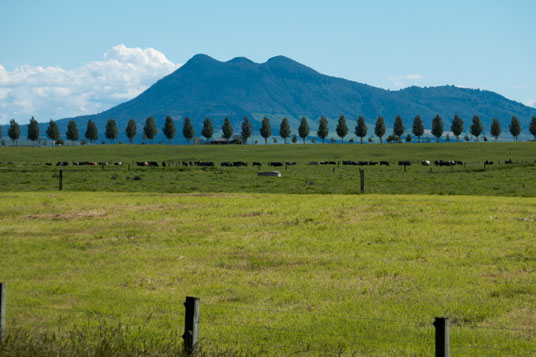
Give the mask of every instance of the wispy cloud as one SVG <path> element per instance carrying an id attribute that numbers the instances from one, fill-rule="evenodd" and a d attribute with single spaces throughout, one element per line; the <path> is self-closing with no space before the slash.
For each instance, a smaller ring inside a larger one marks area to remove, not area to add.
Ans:
<path id="1" fill-rule="evenodd" d="M 388 80 L 393 81 L 412 80 L 416 80 L 421 79 L 424 77 L 420 74 L 408 74 L 404 75 L 392 75 L 388 77 Z"/>
<path id="2" fill-rule="evenodd" d="M 389 75 L 387 79 L 392 82 L 395 87 L 401 88 L 406 87 L 410 85 L 415 81 L 417 81 L 423 78 L 424 77 L 420 74 L 407 74 L 403 75 Z"/>
<path id="3" fill-rule="evenodd" d="M 59 67 L 47 67 L 23 65 L 9 72 L 0 64 L 0 123 L 7 123 L 10 118 L 20 118 L 19 123 L 24 123 L 32 116 L 36 116 L 37 121 L 46 121 L 50 118 L 57 119 L 66 117 L 99 112 L 134 97 L 146 89 L 157 80 L 180 67 L 166 58 L 164 54 L 154 49 L 129 48 L 124 45 L 116 45 L 103 55 L 103 61 L 89 62 L 80 67 L 73 69 L 66 69 Z"/>

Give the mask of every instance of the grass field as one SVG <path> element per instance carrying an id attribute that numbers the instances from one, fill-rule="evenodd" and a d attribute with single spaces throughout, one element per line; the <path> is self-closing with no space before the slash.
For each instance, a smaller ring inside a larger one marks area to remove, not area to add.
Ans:
<path id="1" fill-rule="evenodd" d="M 148 335 L 157 337 L 163 343 L 182 334 L 183 304 L 186 295 L 201 297 L 200 344 L 206 353 L 233 351 L 245 354 L 262 351 L 278 355 L 302 352 L 313 355 L 342 352 L 360 355 L 432 355 L 434 346 L 433 316 L 451 317 L 451 352 L 453 356 L 532 355 L 536 349 L 536 245 L 536 198 L 505 197 L 405 195 L 308 195 L 235 193 L 183 194 L 87 192 L 0 193 L 0 276 L 8 285 L 7 314 L 8 332 L 18 327 L 41 331 L 55 331 L 60 336 L 70 331 L 73 324 L 89 330 L 107 321 L 129 325 L 127 339 L 140 345 Z"/>
<path id="2" fill-rule="evenodd" d="M 64 189 L 70 191 L 168 192 L 173 193 L 206 192 L 289 193 L 305 194 L 314 193 L 354 194 L 360 192 L 359 181 L 359 166 L 307 166 L 308 161 L 335 160 L 390 161 L 391 167 L 361 167 L 365 172 L 365 189 L 366 193 L 407 194 L 477 195 L 536 197 L 536 187 L 533 182 L 536 175 L 536 143 L 453 143 L 448 144 L 407 144 L 373 145 L 345 144 L 307 145 L 201 146 L 133 145 L 100 145 L 91 147 L 35 148 L 0 148 L 0 191 L 7 192 L 54 190 L 58 188 L 58 167 L 45 167 L 45 162 L 69 161 L 124 162 L 123 167 L 107 166 L 103 170 L 99 167 L 70 167 L 64 168 Z M 256 177 L 257 168 L 251 167 L 251 161 L 261 161 L 266 167 L 267 161 L 286 161 L 297 161 L 297 166 L 289 166 L 280 178 Z M 428 168 L 420 165 L 420 160 L 462 160 L 466 166 Z M 214 170 L 210 169 L 177 167 L 177 162 L 194 160 L 213 161 L 218 164 Z M 138 168 L 132 163 L 147 160 L 171 162 L 172 168 Z M 249 168 L 223 168 L 218 165 L 222 161 L 245 161 L 250 164 Z M 406 172 L 396 164 L 401 160 L 410 160 L 413 164 Z M 484 160 L 492 160 L 497 163 L 484 169 L 483 164 Z M 513 159 L 515 165 L 503 165 L 506 159 Z"/>

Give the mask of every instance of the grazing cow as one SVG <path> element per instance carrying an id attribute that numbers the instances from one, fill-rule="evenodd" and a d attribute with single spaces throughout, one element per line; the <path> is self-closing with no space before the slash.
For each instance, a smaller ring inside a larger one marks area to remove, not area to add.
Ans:
<path id="1" fill-rule="evenodd" d="M 428 160 L 422 160 L 421 163 L 423 166 L 430 166 L 430 161 Z"/>
<path id="2" fill-rule="evenodd" d="M 457 160 L 455 161 L 454 161 L 456 165 L 458 165 L 463 166 L 463 162 L 458 160 Z"/>
<path id="3" fill-rule="evenodd" d="M 435 166 L 454 166 L 457 164 L 455 163 L 457 162 L 453 161 L 435 160 Z"/>
<path id="4" fill-rule="evenodd" d="M 490 161 L 486 160 L 484 163 L 484 165 L 487 165 L 485 166 L 489 165 L 493 165 L 494 163 L 494 161 Z"/>
<path id="5" fill-rule="evenodd" d="M 255 160 L 252 164 L 252 166 L 262 167 L 262 164 L 259 162 L 255 162 Z"/>
<path id="6" fill-rule="evenodd" d="M 68 166 L 68 162 L 64 161 L 62 162 L 58 162 L 57 161 L 56 166 Z"/>
<path id="7" fill-rule="evenodd" d="M 124 164 L 121 162 L 115 162 L 114 165 L 117 166 L 121 166 Z"/>
<path id="8" fill-rule="evenodd" d="M 103 166 L 107 166 L 108 164 L 108 162 L 99 162 L 98 165 Z"/>
<path id="9" fill-rule="evenodd" d="M 159 167 L 159 164 L 155 161 L 149 161 L 148 164 L 149 167 Z"/>
<path id="10" fill-rule="evenodd" d="M 195 167 L 196 166 L 205 167 L 213 167 L 214 165 L 214 163 L 212 162 L 205 162 L 198 161 L 194 162 Z"/>
<path id="11" fill-rule="evenodd" d="M 235 167 L 247 167 L 247 163 L 239 161 L 236 161 L 232 163 L 232 166 Z"/>
<path id="12" fill-rule="evenodd" d="M 292 162 L 286 161 L 285 164 L 287 166 L 291 166 L 296 165 L 296 162 Z"/>
<path id="13" fill-rule="evenodd" d="M 52 166 L 52 163 L 48 162 L 44 164 L 47 166 Z"/>
<path id="14" fill-rule="evenodd" d="M 513 163 L 512 159 L 508 159 L 510 160 L 505 160 L 505 164 L 513 164 Z"/>
<path id="15" fill-rule="evenodd" d="M 139 166 L 144 167 L 148 167 L 149 165 L 150 164 L 146 161 L 142 161 L 144 162 L 136 162 L 136 165 Z"/>
<path id="16" fill-rule="evenodd" d="M 385 161 L 380 161 L 380 166 L 390 166 L 389 162 Z"/>
<path id="17" fill-rule="evenodd" d="M 268 166 L 278 167 L 282 167 L 283 165 L 283 163 L 281 162 L 268 162 Z"/>
<path id="18" fill-rule="evenodd" d="M 230 162 L 221 162 L 221 166 L 224 167 L 232 167 L 232 163 Z"/>
<path id="19" fill-rule="evenodd" d="M 399 161 L 398 165 L 401 166 L 411 166 L 411 165 L 410 161 Z"/>
<path id="20" fill-rule="evenodd" d="M 312 161 L 307 164 L 309 165 L 319 165 L 320 163 L 316 161 Z"/>
<path id="21" fill-rule="evenodd" d="M 346 165 L 357 165 L 357 162 L 353 161 L 348 161 L 349 160 L 345 161 L 342 161 L 343 166 Z"/>
<path id="22" fill-rule="evenodd" d="M 369 166 L 374 166 L 378 164 L 378 162 L 373 161 L 371 161 L 369 162 L 368 163 Z"/>

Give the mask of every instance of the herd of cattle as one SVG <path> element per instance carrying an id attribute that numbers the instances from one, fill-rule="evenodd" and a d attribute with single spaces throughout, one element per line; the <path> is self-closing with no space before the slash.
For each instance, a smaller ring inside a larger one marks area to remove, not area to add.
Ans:
<path id="1" fill-rule="evenodd" d="M 354 161 L 346 160 L 344 161 L 310 161 L 307 165 L 337 165 L 341 164 L 344 166 L 352 165 L 353 166 L 390 166 L 389 161 Z M 183 161 L 179 163 L 184 167 L 216 167 L 215 163 L 211 161 Z M 138 161 L 135 166 L 144 167 L 171 167 L 170 163 L 165 161 L 160 163 L 156 161 Z M 435 160 L 433 164 L 437 167 L 449 166 L 450 167 L 459 165 L 464 166 L 464 162 L 457 160 L 452 160 L 448 161 L 440 160 Z M 80 161 L 76 162 L 72 162 L 72 166 L 108 166 L 109 162 L 101 162 Z M 220 167 L 248 167 L 248 163 L 243 161 L 225 161 L 220 163 Z M 270 167 L 284 167 L 296 165 L 297 163 L 293 161 L 271 161 L 266 164 Z M 398 166 L 411 166 L 411 161 L 398 161 Z M 423 160 L 419 162 L 423 166 L 431 166 L 432 162 L 428 160 Z M 251 167 L 263 167 L 262 163 L 257 161 L 253 161 Z M 56 166 L 69 166 L 69 163 L 65 161 L 56 162 Z M 494 165 L 494 161 L 486 160 L 483 165 Z M 511 160 L 504 160 L 504 164 L 511 164 L 515 163 Z M 118 166 L 122 166 L 124 162 L 114 162 L 113 165 Z M 47 162 L 46 166 L 52 166 L 52 163 Z"/>

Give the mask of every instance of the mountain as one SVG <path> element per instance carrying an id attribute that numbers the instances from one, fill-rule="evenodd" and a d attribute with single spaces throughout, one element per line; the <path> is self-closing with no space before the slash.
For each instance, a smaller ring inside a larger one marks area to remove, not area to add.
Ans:
<path id="1" fill-rule="evenodd" d="M 138 140 L 146 118 L 153 114 L 159 128 L 159 136 L 156 140 L 165 140 L 161 130 L 166 115 L 170 115 L 176 120 L 177 136 L 182 138 L 182 118 L 189 116 L 199 137 L 204 117 L 210 117 L 217 132 L 221 127 L 224 117 L 229 116 L 236 133 L 240 131 L 240 124 L 244 116 L 249 116 L 257 133 L 264 115 L 270 117 L 274 135 L 278 135 L 280 119 L 286 115 L 295 133 L 301 117 L 306 116 L 309 120 L 312 136 L 316 131 L 318 118 L 323 115 L 329 119 L 331 132 L 335 136 L 334 129 L 339 115 L 344 114 L 352 134 L 357 116 L 364 115 L 369 125 L 369 134 L 373 134 L 373 126 L 377 117 L 381 114 L 390 128 L 396 115 L 401 115 L 408 131 L 416 114 L 421 115 L 426 129 L 430 129 L 432 120 L 437 113 L 443 118 L 446 130 L 450 128 L 450 122 L 456 113 L 465 121 L 465 132 L 469 129 L 474 113 L 479 115 L 487 133 L 493 117 L 497 117 L 501 121 L 504 137 L 509 136 L 508 125 L 512 116 L 516 115 L 521 120 L 525 136 L 529 135 L 527 130 L 531 115 L 535 114 L 536 110 L 492 92 L 448 86 L 422 88 L 412 87 L 397 91 L 386 90 L 360 83 L 321 74 L 310 68 L 283 56 L 276 56 L 261 65 L 243 57 L 238 57 L 226 62 L 218 61 L 206 55 L 198 54 L 174 72 L 163 78 L 135 98 L 98 114 L 74 118 L 83 137 L 88 118 L 95 120 L 102 140 L 106 121 L 111 118 L 116 119 L 120 133 L 120 140 L 127 141 L 123 131 L 129 119 L 134 118 L 138 124 Z M 57 121 L 60 128 L 64 134 L 68 119 Z M 43 134 L 47 126 L 44 122 L 41 127 Z"/>

